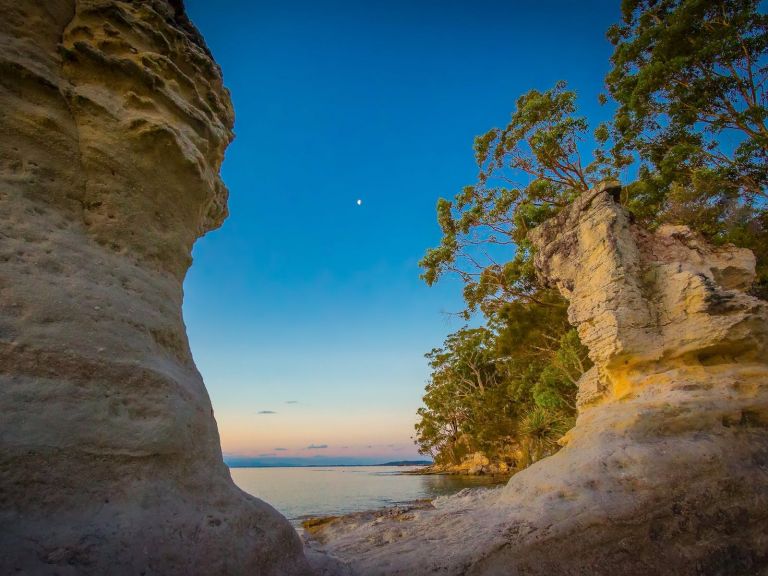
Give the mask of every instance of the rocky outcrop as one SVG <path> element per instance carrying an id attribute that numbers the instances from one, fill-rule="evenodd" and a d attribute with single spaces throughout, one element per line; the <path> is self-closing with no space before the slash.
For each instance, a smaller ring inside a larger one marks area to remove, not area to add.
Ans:
<path id="1" fill-rule="evenodd" d="M 227 192 L 217 173 L 232 135 L 233 110 L 219 70 L 178 0 L 121 1 L 117 0 L 0 0 L 0 351 L 0 574 L 301 574 L 307 572 L 299 540 L 287 521 L 269 506 L 234 487 L 223 461 L 210 401 L 192 359 L 181 314 L 182 284 L 194 241 L 225 218 Z"/>
<path id="2" fill-rule="evenodd" d="M 465 456 L 459 464 L 432 464 L 417 472 L 420 474 L 432 474 L 465 475 L 480 476 L 484 475 L 497 476 L 507 476 L 512 473 L 513 467 L 508 462 L 501 460 L 491 460 L 482 452 L 474 452 Z M 511 450 L 508 455 L 510 461 L 515 462 L 520 458 L 520 455 Z"/>
<path id="3" fill-rule="evenodd" d="M 633 224 L 631 217 L 616 201 L 618 185 L 609 183 L 587 193 L 531 234 L 537 253 L 535 263 L 543 281 L 558 288 L 569 301 L 569 314 L 596 365 L 579 383 L 579 417 L 562 450 L 515 475 L 504 488 L 477 496 L 436 500 L 435 509 L 416 512 L 405 522 L 337 526 L 324 536 L 325 549 L 348 561 L 361 574 L 596 575 L 768 575 L 768 333 L 768 305 L 745 292 L 754 277 L 754 258 L 749 251 L 730 246 L 714 247 L 685 227 L 664 227 L 652 233 Z"/>
<path id="4" fill-rule="evenodd" d="M 727 365 L 740 368 L 753 362 L 762 367 L 768 339 L 766 304 L 746 294 L 755 276 L 755 259 L 751 251 L 730 246 L 713 247 L 685 226 L 663 226 L 653 234 L 631 224 L 630 217 L 611 198 L 620 191 L 619 185 L 608 183 L 579 198 L 571 207 L 537 229 L 531 237 L 539 249 L 534 262 L 543 281 L 559 290 L 569 301 L 569 320 L 575 326 L 595 365 L 579 385 L 579 404 L 582 410 L 591 405 L 619 400 L 640 390 L 654 374 L 673 374 L 676 380 L 695 369 L 697 375 L 706 374 L 699 367 Z"/>

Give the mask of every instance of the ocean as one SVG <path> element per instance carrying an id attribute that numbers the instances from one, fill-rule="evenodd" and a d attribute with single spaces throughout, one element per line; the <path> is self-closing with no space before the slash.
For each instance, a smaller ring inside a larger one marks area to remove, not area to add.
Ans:
<path id="1" fill-rule="evenodd" d="M 291 467 L 231 468 L 233 480 L 242 490 L 268 502 L 297 526 L 308 517 L 346 514 L 353 512 L 376 509 L 416 500 L 452 494 L 467 488 L 480 488 L 498 484 L 498 480 L 486 477 L 402 474 L 419 467 L 397 466 L 330 466 L 326 467 Z"/>

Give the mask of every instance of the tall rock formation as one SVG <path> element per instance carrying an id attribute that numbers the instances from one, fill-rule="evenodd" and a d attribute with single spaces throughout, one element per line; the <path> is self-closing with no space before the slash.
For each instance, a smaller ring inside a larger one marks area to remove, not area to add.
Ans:
<path id="1" fill-rule="evenodd" d="M 182 285 L 195 239 L 220 225 L 226 214 L 227 192 L 217 173 L 232 135 L 233 111 L 217 65 L 178 0 L 121 1 L 117 0 L 0 0 L 0 371 L 0 574 L 244 574 L 287 575 L 307 573 L 300 542 L 288 522 L 269 506 L 236 488 L 223 461 L 210 401 L 192 359 L 181 314 Z"/>
<path id="2" fill-rule="evenodd" d="M 653 233 L 634 225 L 630 216 L 615 200 L 618 184 L 606 184 L 586 193 L 531 234 L 537 250 L 535 264 L 543 281 L 558 289 L 569 301 L 569 314 L 596 365 L 579 382 L 579 416 L 561 451 L 514 476 L 505 488 L 478 496 L 439 500 L 434 511 L 417 511 L 393 521 L 330 525 L 322 535 L 327 550 L 349 562 L 360 574 L 457 574 L 481 575 L 744 576 L 768 573 L 768 304 L 746 293 L 754 277 L 755 260 L 750 251 L 729 246 L 714 247 L 684 226 L 666 226 Z"/>

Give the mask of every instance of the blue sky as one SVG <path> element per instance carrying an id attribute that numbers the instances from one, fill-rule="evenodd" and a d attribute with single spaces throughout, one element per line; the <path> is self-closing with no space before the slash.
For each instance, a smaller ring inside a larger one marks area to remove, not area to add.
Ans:
<path id="1" fill-rule="evenodd" d="M 222 228 L 198 241 L 185 287 L 184 313 L 194 356 L 211 395 L 225 454 L 257 457 L 395 459 L 418 457 L 409 437 L 429 370 L 423 355 L 463 323 L 447 314 L 462 309 L 459 283 L 450 280 L 430 289 L 419 280 L 418 259 L 441 237 L 434 217 L 437 197 L 449 197 L 474 180 L 473 137 L 506 122 L 518 96 L 531 88 L 546 89 L 562 78 L 579 93 L 584 114 L 605 117 L 596 102 L 612 50 L 603 33 L 619 15 L 619 2 L 399 1 L 384 2 L 187 0 L 187 9 L 222 68 L 236 111 L 236 139 L 229 148 L 222 172 L 230 191 L 230 216 Z"/>

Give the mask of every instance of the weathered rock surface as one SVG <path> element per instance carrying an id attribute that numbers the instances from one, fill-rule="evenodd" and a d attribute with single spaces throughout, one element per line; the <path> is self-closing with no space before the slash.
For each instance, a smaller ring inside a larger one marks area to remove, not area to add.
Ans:
<path id="1" fill-rule="evenodd" d="M 286 575 L 307 573 L 300 541 L 288 522 L 268 505 L 236 489 L 223 462 L 210 401 L 192 359 L 181 314 L 182 284 L 195 239 L 221 224 L 226 214 L 227 192 L 217 173 L 232 134 L 233 112 L 219 70 L 178 0 L 119 1 L 115 0 L 0 0 L 0 371 L 0 574 L 243 574 Z"/>
<path id="2" fill-rule="evenodd" d="M 665 227 L 652 234 L 639 228 L 613 198 L 617 186 L 605 185 L 587 193 L 531 235 L 538 249 L 536 265 L 544 280 L 557 287 L 570 300 L 569 313 L 596 365 L 580 382 L 580 413 L 563 450 L 514 476 L 503 489 L 435 501 L 435 510 L 416 511 L 411 518 L 394 522 L 334 523 L 324 535 L 325 549 L 349 563 L 360 574 L 607 575 L 768 575 L 768 305 L 745 293 L 754 276 L 754 258 L 748 250 L 710 246 L 685 227 Z"/>
<path id="3" fill-rule="evenodd" d="M 492 461 L 482 452 L 475 452 L 465 456 L 460 464 L 432 464 L 420 471 L 419 474 L 473 475 L 507 476 L 511 474 L 512 466 L 504 461 L 498 460 Z M 515 452 L 510 450 L 508 455 L 510 460 L 514 462 L 515 458 L 520 456 Z"/>

